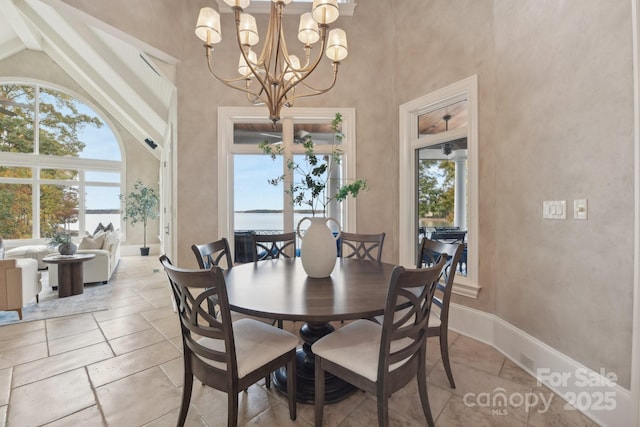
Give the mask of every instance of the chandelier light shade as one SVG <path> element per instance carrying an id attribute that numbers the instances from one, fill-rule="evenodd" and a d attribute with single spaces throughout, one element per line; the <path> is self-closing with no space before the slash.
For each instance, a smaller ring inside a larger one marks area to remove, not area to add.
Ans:
<path id="1" fill-rule="evenodd" d="M 339 18 L 338 0 L 314 0 L 311 11 L 301 14 L 297 37 L 302 44 L 304 55 L 302 59 L 288 51 L 284 35 L 283 23 L 284 9 L 292 0 L 272 0 L 269 22 L 266 33 L 261 39 L 254 17 L 243 10 L 250 5 L 250 0 L 224 0 L 232 9 L 235 19 L 236 39 L 240 53 L 237 70 L 239 76 L 227 78 L 220 77 L 213 68 L 213 45 L 222 41 L 220 15 L 213 8 L 205 7 L 200 10 L 195 30 L 196 34 L 204 43 L 208 68 L 212 76 L 229 87 L 245 92 L 249 101 L 256 105 L 266 105 L 269 111 L 269 117 L 275 125 L 279 119 L 282 107 L 291 107 L 296 99 L 325 93 L 333 88 L 336 83 L 339 63 L 347 57 L 348 53 L 346 34 L 344 30 L 335 28 L 329 31 L 329 25 Z M 305 81 L 310 74 L 314 72 L 325 54 L 332 64 L 332 73 L 326 86 L 322 88 L 313 87 Z M 254 48 L 262 41 L 262 47 L 259 54 Z M 319 44 L 312 57 L 312 45 Z"/>

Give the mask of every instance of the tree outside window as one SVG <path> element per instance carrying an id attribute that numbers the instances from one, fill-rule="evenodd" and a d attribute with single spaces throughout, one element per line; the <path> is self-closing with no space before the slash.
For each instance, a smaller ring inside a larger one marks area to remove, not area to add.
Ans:
<path id="1" fill-rule="evenodd" d="M 63 92 L 35 85 L 13 84 L 0 84 L 0 185 L 0 235 L 7 239 L 25 239 L 51 236 L 57 229 L 69 229 L 72 224 L 76 224 L 75 234 L 79 232 L 77 225 L 85 195 L 80 193 L 80 184 L 85 167 L 79 160 L 91 145 L 109 143 L 101 138 L 95 139 L 90 137 L 104 127 L 104 122 L 95 112 L 78 100 Z M 60 168 L 59 161 L 53 164 L 49 156 L 66 158 L 70 167 Z M 17 166 L 26 162 L 33 164 L 33 156 L 40 156 L 39 166 L 29 167 Z M 39 211 L 34 213 L 33 206 L 39 206 Z M 119 157 L 119 149 L 116 142 L 116 152 Z"/>

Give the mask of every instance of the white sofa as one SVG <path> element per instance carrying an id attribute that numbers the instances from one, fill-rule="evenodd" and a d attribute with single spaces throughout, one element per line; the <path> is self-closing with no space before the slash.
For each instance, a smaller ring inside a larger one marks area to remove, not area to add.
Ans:
<path id="1" fill-rule="evenodd" d="M 95 258 L 83 263 L 83 267 L 84 283 L 93 283 L 98 282 L 107 283 L 118 265 L 120 258 L 120 233 L 116 231 L 103 233 L 92 237 L 84 237 L 80 243 L 77 253 L 86 253 L 95 254 Z M 50 286 L 58 286 L 58 266 L 55 264 L 49 264 L 49 282 Z"/>
<path id="2" fill-rule="evenodd" d="M 21 246 L 11 249 L 5 251 L 4 258 L 9 259 L 18 259 L 31 258 L 36 260 L 38 265 L 38 269 L 42 270 L 47 269 L 48 265 L 41 260 L 53 250 L 46 245 L 27 245 L 25 246 Z"/>

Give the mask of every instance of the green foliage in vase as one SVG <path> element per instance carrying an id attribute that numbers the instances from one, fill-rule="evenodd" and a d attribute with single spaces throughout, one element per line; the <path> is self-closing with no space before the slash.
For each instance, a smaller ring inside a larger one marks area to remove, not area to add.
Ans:
<path id="1" fill-rule="evenodd" d="M 72 238 L 69 232 L 63 231 L 58 231 L 51 235 L 47 242 L 49 247 L 54 248 L 64 244 L 68 244 L 72 243 Z"/>
<path id="2" fill-rule="evenodd" d="M 288 176 L 284 174 L 268 181 L 272 185 L 278 185 L 282 183 L 287 186 L 285 191 L 291 198 L 292 206 L 308 207 L 314 216 L 316 212 L 326 212 L 327 206 L 334 200 L 341 202 L 350 196 L 356 198 L 360 192 L 367 189 L 367 180 L 359 179 L 349 180 L 341 185 L 331 178 L 333 169 L 340 166 L 342 151 L 334 144 L 330 154 L 316 154 L 312 137 L 308 134 L 303 138 L 302 145 L 304 152 L 304 160 L 300 162 L 295 161 L 292 157 L 286 156 L 283 145 L 275 145 L 265 141 L 260 144 L 261 151 L 269 155 L 275 160 L 278 156 L 285 156 L 285 163 L 293 179 L 287 182 Z M 342 117 L 341 113 L 336 113 L 331 125 L 336 141 L 341 142 L 344 136 L 341 131 Z M 330 186 L 334 186 L 334 191 L 330 191 Z"/>

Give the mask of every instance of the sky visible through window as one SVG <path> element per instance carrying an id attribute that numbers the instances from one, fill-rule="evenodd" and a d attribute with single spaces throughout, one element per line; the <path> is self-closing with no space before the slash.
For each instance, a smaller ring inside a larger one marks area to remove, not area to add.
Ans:
<path id="1" fill-rule="evenodd" d="M 269 156 L 258 154 L 260 155 L 234 155 L 234 211 L 243 211 L 259 209 L 279 210 L 283 209 L 283 192 L 282 185 L 276 186 L 269 184 L 267 180 L 279 177 L 283 172 L 283 167 L 281 161 L 273 160 Z"/>
<path id="2" fill-rule="evenodd" d="M 121 161 L 122 159 L 119 145 L 115 136 L 110 127 L 99 116 L 95 111 L 88 106 L 78 101 L 77 106 L 80 113 L 99 118 L 103 125 L 99 128 L 92 126 L 85 126 L 79 131 L 78 138 L 87 145 L 79 155 L 80 158 Z M 90 210 L 97 209 L 116 209 L 120 208 L 120 203 L 118 195 L 120 194 L 120 187 L 108 187 L 92 186 L 88 185 L 86 188 L 85 201 L 85 208 Z M 87 172 L 85 177 L 87 181 L 96 181 L 120 183 L 120 177 L 118 173 L 92 172 Z"/>

